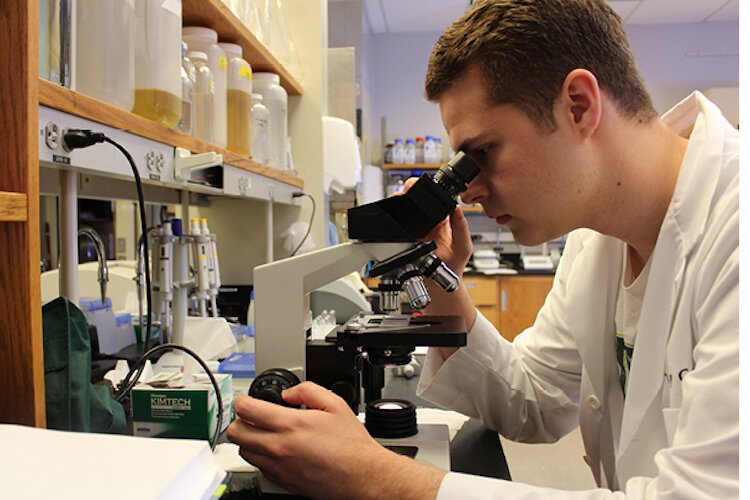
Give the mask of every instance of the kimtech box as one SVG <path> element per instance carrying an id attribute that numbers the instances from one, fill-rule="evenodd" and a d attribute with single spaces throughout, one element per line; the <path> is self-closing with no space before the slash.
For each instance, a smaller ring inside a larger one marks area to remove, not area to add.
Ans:
<path id="1" fill-rule="evenodd" d="M 155 387 L 145 384 L 137 385 L 131 392 L 132 401 L 133 435 L 138 436 L 201 439 L 211 440 L 214 436 L 218 414 L 216 393 L 211 382 L 207 379 L 204 381 L 191 383 L 181 387 Z M 222 433 L 233 419 L 233 396 L 231 375 L 214 374 L 220 389 L 224 412 L 221 428 Z"/>

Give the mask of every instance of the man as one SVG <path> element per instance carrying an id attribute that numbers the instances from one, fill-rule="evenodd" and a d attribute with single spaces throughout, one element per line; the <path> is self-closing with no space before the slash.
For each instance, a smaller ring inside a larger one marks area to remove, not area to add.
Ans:
<path id="1" fill-rule="evenodd" d="M 240 397 L 235 403 L 239 420 L 230 427 L 230 438 L 241 445 L 241 455 L 286 487 L 310 496 L 332 498 L 489 498 L 559 496 L 587 498 L 618 497 L 731 498 L 739 495 L 738 345 L 738 136 L 713 104 L 696 92 L 660 119 L 655 112 L 631 56 L 621 22 L 604 0 L 492 0 L 476 2 L 438 41 L 431 57 L 426 82 L 427 98 L 438 103 L 453 148 L 467 152 L 481 167 L 462 199 L 481 204 L 488 215 L 511 230 L 518 243 L 531 246 L 570 233 L 554 286 L 534 325 L 509 344 L 474 307 L 464 287 L 451 296 L 431 287 L 434 310 L 463 316 L 470 331 L 466 348 L 430 350 L 420 384 L 421 396 L 481 420 L 509 438 L 530 442 L 556 441 L 580 424 L 588 463 L 600 488 L 586 492 L 566 493 L 511 482 L 438 471 L 383 450 L 365 434 L 344 403 L 320 387 L 306 383 L 285 392 L 286 401 L 305 404 L 314 410 L 298 411 Z M 432 234 L 442 259 L 455 270 L 461 270 L 472 254 L 467 221 L 459 208 Z"/>

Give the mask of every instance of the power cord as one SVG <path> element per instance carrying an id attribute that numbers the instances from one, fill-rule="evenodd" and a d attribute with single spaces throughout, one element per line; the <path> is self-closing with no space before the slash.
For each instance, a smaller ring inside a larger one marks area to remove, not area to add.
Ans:
<path id="1" fill-rule="evenodd" d="M 145 277 L 147 308 L 147 325 L 145 334 L 141 332 L 144 337 L 144 352 L 149 349 L 152 324 L 152 302 L 150 268 L 148 257 L 148 230 L 146 224 L 145 204 L 140 176 L 134 160 L 128 151 L 115 141 L 100 132 L 94 132 L 88 129 L 65 129 L 63 135 L 62 147 L 67 151 L 84 148 L 100 143 L 107 142 L 119 150 L 126 158 L 130 165 L 134 178 L 138 197 L 141 231 L 143 238 Z"/>
<path id="2" fill-rule="evenodd" d="M 136 384 L 143 372 L 146 361 L 152 356 L 160 352 L 175 349 L 185 352 L 197 361 L 209 377 L 217 397 L 218 417 L 216 430 L 211 443 L 212 451 L 218 442 L 224 412 L 220 388 L 213 374 L 204 361 L 193 351 L 183 346 L 176 344 L 163 344 L 149 349 L 152 324 L 152 301 L 150 273 L 150 266 L 148 256 L 148 230 L 146 224 L 145 204 L 140 176 L 134 160 L 128 151 L 118 143 L 102 133 L 86 129 L 66 129 L 63 135 L 63 148 L 67 151 L 84 148 L 100 143 L 107 142 L 119 150 L 127 158 L 132 170 L 138 195 L 141 230 L 143 237 L 144 260 L 147 306 L 147 323 L 144 348 L 144 353 L 132 368 L 117 388 L 114 398 L 119 403 L 125 398 Z M 314 214 L 314 199 L 313 201 L 313 216 Z"/>
<path id="3" fill-rule="evenodd" d="M 316 210 L 316 203 L 314 198 L 309 194 L 301 192 L 295 192 L 291 195 L 295 198 L 304 196 L 309 198 L 312 203 L 312 211 L 307 231 L 305 235 L 298 245 L 290 255 L 289 257 L 295 256 L 299 250 L 310 234 Z"/>

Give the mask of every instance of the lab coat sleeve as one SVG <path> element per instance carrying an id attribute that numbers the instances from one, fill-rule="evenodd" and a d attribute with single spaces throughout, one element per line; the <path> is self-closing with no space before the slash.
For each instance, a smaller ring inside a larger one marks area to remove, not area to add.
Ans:
<path id="1" fill-rule="evenodd" d="M 467 346 L 460 349 L 445 361 L 438 350 L 429 350 L 417 393 L 424 398 L 455 411 L 481 419 L 485 426 L 513 440 L 531 442 L 553 442 L 565 435 L 578 425 L 578 400 L 581 376 L 581 360 L 566 325 L 565 289 L 568 271 L 582 245 L 581 236 L 571 235 L 552 290 L 532 327 L 518 335 L 512 343 L 501 337 L 489 321 L 480 314 L 467 336 Z"/>

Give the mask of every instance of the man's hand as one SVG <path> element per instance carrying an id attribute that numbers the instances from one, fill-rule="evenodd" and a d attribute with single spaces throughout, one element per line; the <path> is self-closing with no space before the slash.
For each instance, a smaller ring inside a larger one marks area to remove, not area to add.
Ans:
<path id="1" fill-rule="evenodd" d="M 435 254 L 441 259 L 460 277 L 471 256 L 473 249 L 468 224 L 461 208 L 457 207 L 450 215 L 430 232 L 425 239 L 433 241 L 439 246 Z M 412 177 L 405 182 L 403 190 L 397 195 L 406 193 L 419 179 Z"/>
<path id="2" fill-rule="evenodd" d="M 246 396 L 239 396 L 234 402 L 237 418 L 230 426 L 227 433 L 229 440 L 240 446 L 240 455 L 250 463 L 256 466 L 271 480 L 290 491 L 314 498 L 434 498 L 441 483 L 444 472 L 390 452 L 377 443 L 368 433 L 345 402 L 333 393 L 313 383 L 305 382 L 283 392 L 282 396 L 287 403 L 305 405 L 309 409 L 303 410 L 284 407 Z"/>
<path id="3" fill-rule="evenodd" d="M 430 232 L 425 239 L 433 241 L 437 244 L 436 255 L 452 270 L 461 278 L 473 251 L 473 247 L 467 221 L 459 205 L 450 215 Z M 444 315 L 456 315 L 464 318 L 467 330 L 471 329 L 476 319 L 476 309 L 463 282 L 457 291 L 448 293 L 428 279 L 425 280 L 431 299 L 430 305 L 424 309 L 425 314 Z M 404 184 L 404 188 L 400 194 L 407 192 L 419 179 L 410 177 Z M 447 359 L 458 349 L 454 348 L 439 348 L 444 359 Z"/>

